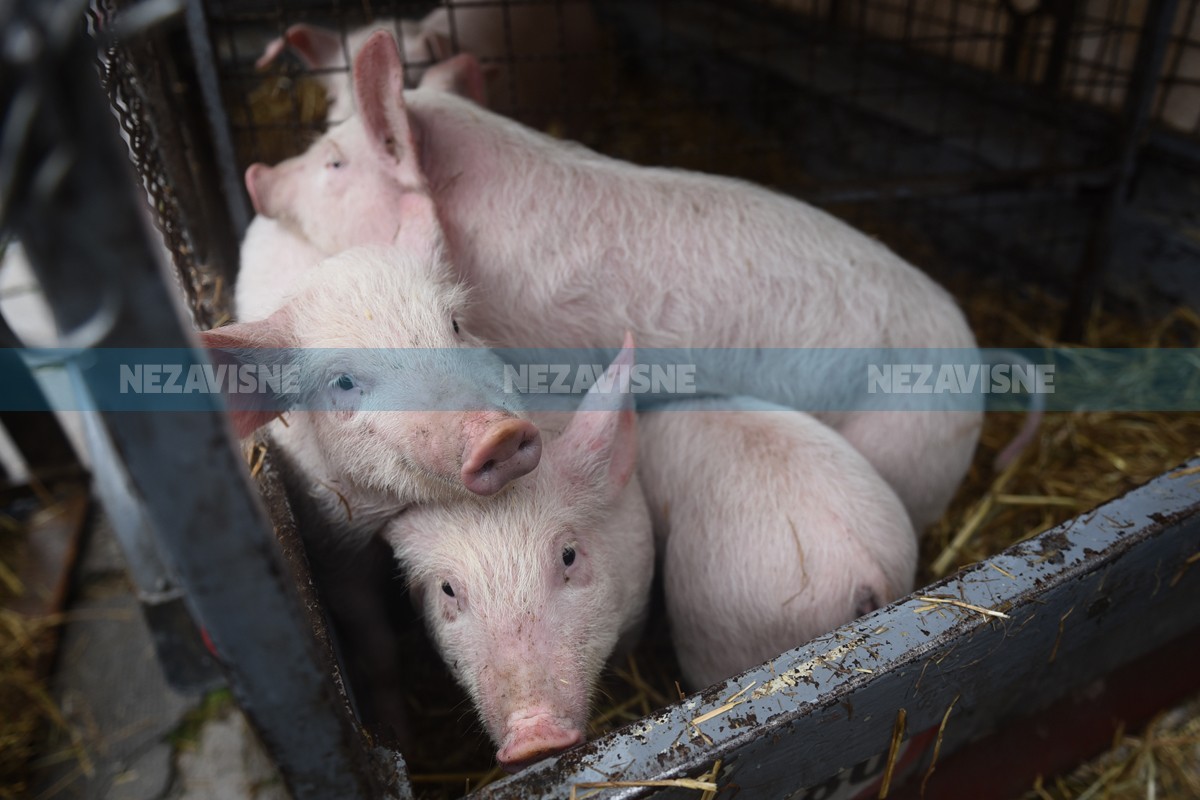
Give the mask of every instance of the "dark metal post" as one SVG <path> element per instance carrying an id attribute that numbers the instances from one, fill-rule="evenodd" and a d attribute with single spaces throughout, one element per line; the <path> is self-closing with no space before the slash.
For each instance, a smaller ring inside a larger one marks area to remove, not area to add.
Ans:
<path id="1" fill-rule="evenodd" d="M 363 736 L 340 710 L 333 683 L 321 667 L 316 645 L 261 502 L 249 479 L 217 398 L 210 395 L 212 407 L 204 411 L 96 413 L 129 477 L 129 496 L 142 505 L 159 539 L 160 551 L 184 587 L 188 604 L 210 635 L 235 691 L 296 798 L 371 798 L 409 793 L 398 758 L 384 778 L 378 780 Z M 0 194 L 4 224 L 16 232 L 26 248 L 63 335 L 74 346 L 187 348 L 193 344 L 166 271 L 150 244 L 144 208 L 139 207 L 129 156 L 115 135 L 114 118 L 101 93 L 96 70 L 96 49 L 85 37 L 81 3 L 25 0 L 0 7 L 0 27 L 6 32 L 0 51 L 0 96 L 5 112 L 0 148 Z M 78 384 L 92 394 L 108 389 L 105 377 L 81 363 Z"/>
<path id="2" fill-rule="evenodd" d="M 199 0 L 187 0 L 186 13 L 188 36 L 194 60 L 194 66 L 210 127 L 220 183 L 223 189 L 233 231 L 240 237 L 249 224 L 250 214 L 242 181 L 238 171 L 228 118 L 221 98 L 214 54 L 203 3 Z"/>
<path id="3" fill-rule="evenodd" d="M 1073 291 L 1060 335 L 1061 341 L 1077 342 L 1082 336 L 1089 312 L 1100 289 L 1114 246 L 1113 238 L 1120 221 L 1121 212 L 1133 188 L 1139 154 L 1149 132 L 1151 108 L 1158 85 L 1167 45 L 1178 4 L 1178 0 L 1152 0 L 1148 3 L 1123 110 L 1122 123 L 1117 141 L 1118 149 L 1114 157 L 1114 175 L 1103 206 L 1098 214 L 1075 274 Z"/>
<path id="4" fill-rule="evenodd" d="M 1053 35 L 1044 74 L 1041 81 L 1042 85 L 1050 89 L 1058 88 L 1064 72 L 1071 43 L 1071 31 L 1079 6 L 1078 0 L 1052 0 L 1049 4 L 1049 12 L 1054 24 Z"/>

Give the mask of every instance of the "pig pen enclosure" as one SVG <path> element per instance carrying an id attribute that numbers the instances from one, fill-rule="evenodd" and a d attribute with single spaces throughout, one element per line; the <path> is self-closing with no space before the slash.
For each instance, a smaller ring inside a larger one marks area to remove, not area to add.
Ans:
<path id="1" fill-rule="evenodd" d="M 660 608 L 640 648 L 605 677 L 589 743 L 502 780 L 472 713 L 404 605 L 386 550 L 373 552 L 377 604 L 388 604 L 401 646 L 399 689 L 375 686 L 336 610 L 322 608 L 338 576 L 312 574 L 277 459 L 265 438 L 244 446 L 244 471 L 214 415 L 107 415 L 96 478 L 148 607 L 186 598 L 295 796 L 615 797 L 898 797 L 1013 796 L 1108 745 L 1114 718 L 1137 724 L 1194 688 L 1200 581 L 1200 465 L 1174 469 L 1200 448 L 1200 413 L 1096 410 L 1047 414 L 1035 445 L 1000 473 L 990 461 L 1021 424 L 1019 415 L 989 415 L 976 462 L 950 510 L 922 539 L 921 590 L 704 693 L 681 695 Z M 837 3 L 790 0 L 480 0 L 447 9 L 538 7 L 554 22 L 535 44 L 506 36 L 503 52 L 484 56 L 489 101 L 535 127 L 621 159 L 744 177 L 813 202 L 874 235 L 952 289 L 983 346 L 1196 347 L 1200 332 L 1200 219 L 1200 0 L 887 0 Z M 263 70 L 255 65 L 268 43 L 299 22 L 346 32 L 377 19 L 422 18 L 435 4 L 195 0 L 178 4 L 96 2 L 86 15 L 102 73 L 179 281 L 160 286 L 120 169 L 95 167 L 82 181 L 97 207 L 30 195 L 28 206 L 67 229 L 105 215 L 105 269 L 81 272 L 97 255 L 9 216 L 68 331 L 91 313 L 82 274 L 100 275 L 108 291 L 133 298 L 94 342 L 110 346 L 185 345 L 188 339 L 165 300 L 180 289 L 200 329 L 229 321 L 239 239 L 251 215 L 241 175 L 253 161 L 272 163 L 300 152 L 323 128 L 326 98 L 316 75 L 287 55 Z M 159 655 L 180 683 L 211 682 L 215 667 L 186 619 L 159 613 Z M 65 83 L 38 88 L 70 111 L 41 131 L 39 149 L 104 123 Z M 582 4 L 596 12 L 601 36 L 581 47 L 567 47 L 566 14 Z M 81 43 L 44 48 L 60 77 L 89 62 Z M 553 76 L 538 97 L 522 95 L 518 63 Z M 76 163 L 98 163 L 116 151 L 86 143 Z M 402 53 L 419 70 L 431 53 Z"/>

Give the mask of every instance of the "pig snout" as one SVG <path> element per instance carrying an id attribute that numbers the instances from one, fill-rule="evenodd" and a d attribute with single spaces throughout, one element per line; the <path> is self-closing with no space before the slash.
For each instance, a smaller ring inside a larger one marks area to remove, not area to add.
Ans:
<path id="1" fill-rule="evenodd" d="M 512 715 L 506 728 L 502 744 L 497 754 L 497 760 L 504 770 L 512 773 L 543 759 L 557 754 L 584 741 L 584 735 L 572 725 L 564 722 L 548 712 L 541 711 L 533 713 L 519 712 Z"/>
<path id="2" fill-rule="evenodd" d="M 507 418 L 490 425 L 477 435 L 469 438 L 463 453 L 462 481 L 468 490 L 483 497 L 496 493 L 510 482 L 532 471 L 539 463 L 542 448 L 540 433 L 536 427 L 527 421 L 514 418 Z"/>

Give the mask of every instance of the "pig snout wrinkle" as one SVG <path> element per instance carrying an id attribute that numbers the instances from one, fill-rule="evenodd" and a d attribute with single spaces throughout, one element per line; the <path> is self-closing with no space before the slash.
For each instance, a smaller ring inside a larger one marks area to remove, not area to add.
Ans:
<path id="1" fill-rule="evenodd" d="M 540 433 L 534 425 L 524 420 L 508 419 L 494 425 L 476 440 L 469 441 L 464 451 L 461 478 L 467 489 L 476 494 L 485 496 L 496 493 L 510 482 L 532 471 L 540 461 L 542 447 Z"/>
<path id="2" fill-rule="evenodd" d="M 559 753 L 584 741 L 583 733 L 570 726 L 564 726 L 553 716 L 547 713 L 524 715 L 519 713 L 512 716 L 521 718 L 510 720 L 503 743 L 497 754 L 497 760 L 507 772 L 515 772 L 531 764 Z"/>

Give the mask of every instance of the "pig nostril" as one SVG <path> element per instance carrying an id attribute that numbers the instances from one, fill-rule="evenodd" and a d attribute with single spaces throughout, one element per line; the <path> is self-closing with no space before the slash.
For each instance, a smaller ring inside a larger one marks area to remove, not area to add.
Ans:
<path id="1" fill-rule="evenodd" d="M 462 463 L 461 478 L 470 492 L 485 496 L 498 492 L 510 482 L 528 473 L 535 468 L 539 460 L 542 447 L 537 430 L 530 424 L 514 419 L 507 419 L 493 425 L 479 438 L 468 441 Z"/>

